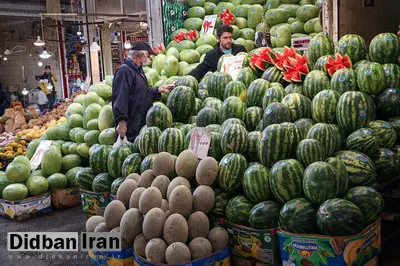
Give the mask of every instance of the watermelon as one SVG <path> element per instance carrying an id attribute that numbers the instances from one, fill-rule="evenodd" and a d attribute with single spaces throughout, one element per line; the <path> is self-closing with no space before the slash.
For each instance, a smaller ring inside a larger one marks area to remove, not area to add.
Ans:
<path id="1" fill-rule="evenodd" d="M 134 153 L 127 156 L 122 165 L 122 177 L 126 177 L 130 174 L 135 173 L 139 173 L 140 171 L 140 165 L 143 160 L 143 157 L 138 153 Z"/>
<path id="2" fill-rule="evenodd" d="M 396 143 L 399 144 L 400 144 L 400 117 L 395 117 L 388 120 L 388 121 L 393 128 L 395 129 L 397 137 L 397 139 Z"/>
<path id="3" fill-rule="evenodd" d="M 382 147 L 387 148 L 391 148 L 396 142 L 397 137 L 396 135 L 396 131 L 388 122 L 381 120 L 376 120 L 368 123 L 368 128 L 370 128 L 376 136 L 379 142 L 379 146 Z"/>
<path id="4" fill-rule="evenodd" d="M 211 124 L 205 127 L 208 128 L 212 131 L 211 132 L 221 133 L 221 125 L 217 124 Z"/>
<path id="5" fill-rule="evenodd" d="M 260 229 L 264 229 L 275 228 L 279 226 L 279 217 L 281 206 L 275 201 L 270 200 L 268 201 L 264 201 L 257 204 L 250 210 L 249 224 L 251 228 Z"/>
<path id="6" fill-rule="evenodd" d="M 385 90 L 376 97 L 375 100 L 377 111 L 377 113 L 381 119 L 388 119 L 394 117 L 400 116 L 400 85 L 398 89 L 393 88 L 389 88 Z M 400 80 L 400 75 L 399 78 Z"/>
<path id="7" fill-rule="evenodd" d="M 273 8 L 275 9 L 271 9 L 267 10 L 265 14 L 264 13 L 265 21 L 271 26 L 273 26 L 278 24 L 283 23 L 287 21 L 289 17 L 289 14 L 285 9 L 281 8 Z"/>
<path id="8" fill-rule="evenodd" d="M 294 123 L 289 122 L 286 122 L 279 124 L 286 129 L 288 134 L 289 134 L 289 145 L 291 149 L 289 157 L 292 158 L 296 158 L 296 148 L 302 139 L 300 130 L 298 129 Z"/>
<path id="9" fill-rule="evenodd" d="M 395 176 L 396 176 L 397 172 L 396 163 L 396 155 L 392 150 L 384 148 L 380 148 L 375 155 L 372 156 L 376 168 L 377 174 L 377 180 L 380 181 L 385 181 L 389 180 Z"/>
<path id="10" fill-rule="evenodd" d="M 380 64 L 373 62 L 367 63 L 358 69 L 357 74 L 357 84 L 361 92 L 368 94 L 375 95 L 379 94 L 385 87 L 386 80 L 385 79 L 385 72 L 383 68 Z"/>
<path id="11" fill-rule="evenodd" d="M 112 149 L 108 156 L 107 167 L 108 165 L 108 172 L 115 178 L 121 177 L 122 175 L 122 165 L 125 159 L 132 153 L 131 146 L 130 144 L 123 143 L 120 147 Z"/>
<path id="12" fill-rule="evenodd" d="M 289 110 L 286 105 L 282 104 L 284 103 L 272 102 L 274 103 L 269 104 L 265 110 L 264 109 L 263 120 L 263 126 L 266 127 L 270 125 L 277 124 L 284 122 L 290 122 L 291 120 L 291 114 Z"/>
<path id="13" fill-rule="evenodd" d="M 346 143 L 346 149 L 350 150 L 354 150 L 365 154 L 369 156 L 374 155 L 375 155 L 379 147 L 379 142 L 377 137 L 375 133 L 369 128 L 362 128 L 356 130 L 350 134 L 347 138 Z"/>
<path id="14" fill-rule="evenodd" d="M 261 78 L 266 80 L 267 81 L 271 83 L 275 82 L 279 82 L 278 83 L 282 81 L 283 75 L 282 73 L 277 67 L 274 66 L 267 68 L 263 73 L 261 77 Z"/>
<path id="15" fill-rule="evenodd" d="M 351 187 L 356 186 L 369 186 L 374 184 L 376 180 L 376 169 L 374 164 L 372 160 L 368 156 L 362 153 L 355 151 L 344 150 L 346 151 L 341 151 L 335 154 L 334 156 L 339 159 L 345 164 L 348 174 L 349 184 Z"/>
<path id="16" fill-rule="evenodd" d="M 295 93 L 303 94 L 303 88 L 302 84 L 298 84 L 292 83 L 288 85 L 287 85 L 284 90 L 285 90 L 286 94 Z"/>
<path id="17" fill-rule="evenodd" d="M 311 103 L 310 99 L 305 96 L 298 93 L 292 93 L 287 95 L 282 99 L 282 103 L 287 107 L 290 113 L 291 117 L 291 121 L 295 121 L 301 118 L 311 118 Z"/>
<path id="18" fill-rule="evenodd" d="M 246 90 L 246 86 L 240 81 L 231 81 L 225 86 L 223 98 L 224 100 L 231 96 L 234 96 L 239 97 L 244 103 L 246 100 L 247 94 Z"/>
<path id="19" fill-rule="evenodd" d="M 111 194 L 116 196 L 117 194 L 118 189 L 120 185 L 121 185 L 124 180 L 125 182 L 125 178 L 121 177 L 116 179 L 112 182 L 111 187 L 111 189 L 110 190 Z"/>
<path id="20" fill-rule="evenodd" d="M 257 79 L 252 82 L 251 83 L 248 88 L 247 91 L 246 105 L 250 107 L 251 106 L 255 106 L 262 107 L 262 104 L 263 96 L 268 89 L 270 85 L 271 84 L 267 81 L 263 79 Z"/>
<path id="21" fill-rule="evenodd" d="M 297 160 L 301 162 L 303 166 L 307 167 L 309 165 L 314 162 L 321 161 L 325 159 L 325 149 L 321 142 L 315 139 L 303 139 L 298 145 L 296 151 L 296 156 Z"/>
<path id="22" fill-rule="evenodd" d="M 162 132 L 159 128 L 155 127 L 147 127 L 143 129 L 143 130 L 140 134 L 138 146 L 140 153 L 144 156 L 146 156 L 153 153 L 158 153 L 158 141 Z"/>
<path id="23" fill-rule="evenodd" d="M 385 72 L 386 88 L 400 88 L 400 66 L 396 64 L 384 64 L 382 66 Z"/>
<path id="24" fill-rule="evenodd" d="M 281 87 L 275 86 L 270 88 L 264 93 L 263 97 L 262 106 L 263 109 L 267 108 L 268 105 L 274 102 L 281 102 L 284 97 L 286 94 L 285 89 L 284 91 Z"/>
<path id="25" fill-rule="evenodd" d="M 100 132 L 99 130 L 89 130 L 89 131 L 85 133 L 84 138 L 84 142 L 88 145 L 90 146 L 95 144 L 98 143 L 98 139 Z"/>
<path id="26" fill-rule="evenodd" d="M 169 128 L 165 130 L 164 130 L 160 136 L 158 142 L 158 151 L 161 152 L 167 152 L 173 155 L 178 155 L 185 149 L 184 144 L 184 137 L 185 137 L 181 131 L 179 129 L 175 128 Z"/>
<path id="27" fill-rule="evenodd" d="M 358 90 L 357 85 L 357 77 L 356 72 L 352 69 L 347 68 L 344 68 L 337 70 L 333 75 L 330 82 L 330 89 L 335 91 L 339 93 L 341 96 L 344 92 L 349 91 L 354 91 Z"/>
<path id="28" fill-rule="evenodd" d="M 208 78 L 207 85 L 207 90 L 209 94 L 210 97 L 214 97 L 220 99 L 220 100 L 224 99 L 224 90 L 226 85 L 231 81 L 232 81 L 232 77 L 228 73 L 220 72 L 215 72 Z"/>
<path id="29" fill-rule="evenodd" d="M 143 160 L 140 165 L 140 174 L 144 172 L 145 170 L 152 169 L 153 161 L 153 157 L 154 159 L 155 154 L 151 154 L 147 156 L 143 159 Z"/>
<path id="30" fill-rule="evenodd" d="M 321 123 L 332 123 L 336 122 L 336 112 L 337 104 L 339 100 L 340 96 L 336 91 L 332 90 L 324 90 L 316 94 L 312 101 L 312 116 L 315 121 Z"/>
<path id="31" fill-rule="evenodd" d="M 115 143 L 116 139 L 116 132 L 114 128 L 108 128 L 101 132 L 99 136 L 99 143 L 103 145 L 112 145 Z"/>
<path id="32" fill-rule="evenodd" d="M 301 135 L 301 139 L 305 139 L 307 136 L 308 132 L 315 123 L 312 119 L 307 118 L 303 118 L 294 122 L 295 126 L 299 129 Z"/>
<path id="33" fill-rule="evenodd" d="M 197 113 L 196 120 L 196 126 L 199 127 L 206 127 L 207 125 L 214 124 L 218 124 L 219 122 L 219 114 L 217 110 L 212 108 L 203 108 Z"/>
<path id="34" fill-rule="evenodd" d="M 203 101 L 207 98 L 209 97 L 208 92 L 207 90 L 203 89 L 199 89 L 198 94 L 199 99 Z"/>
<path id="35" fill-rule="evenodd" d="M 149 127 L 157 127 L 161 130 L 163 130 L 169 127 L 171 127 L 173 118 L 172 115 L 171 111 L 165 105 L 161 103 L 156 103 L 147 111 L 146 118 L 146 126 Z"/>
<path id="36" fill-rule="evenodd" d="M 259 148 L 261 137 L 261 132 L 259 131 L 251 131 L 253 132 L 249 132 L 247 136 L 248 138 L 248 145 L 247 156 L 251 162 L 259 161 L 259 157 L 258 152 L 259 154 Z"/>
<path id="37" fill-rule="evenodd" d="M 263 201 L 268 200 L 273 198 L 270 188 L 269 183 L 269 169 L 260 163 L 256 163 L 249 166 L 244 173 L 242 182 L 243 190 L 247 198 L 254 203 L 257 203 Z"/>
<path id="38" fill-rule="evenodd" d="M 225 214 L 226 206 L 231 198 L 230 194 L 225 192 L 221 192 L 223 193 L 216 194 L 213 208 L 210 212 L 210 216 L 213 218 L 225 218 Z"/>
<path id="39" fill-rule="evenodd" d="M 339 180 L 338 184 L 338 188 L 337 195 L 342 195 L 348 190 L 349 184 L 348 174 L 347 172 L 346 165 L 339 159 L 334 157 L 330 157 L 325 160 L 325 161 L 335 168 L 336 171 L 338 175 L 338 180 Z"/>
<path id="40" fill-rule="evenodd" d="M 310 128 L 307 134 L 307 139 L 315 139 L 321 141 L 319 142 L 324 144 L 325 150 L 326 155 L 328 156 L 334 153 L 336 149 L 337 145 L 337 140 L 333 129 L 329 124 L 323 123 L 317 123 Z"/>
<path id="41" fill-rule="evenodd" d="M 393 33 L 381 33 L 373 38 L 369 46 L 369 54 L 372 61 L 382 64 L 387 63 L 393 63 L 398 64 L 398 59 L 400 55 L 400 41 L 398 37 Z"/>
<path id="42" fill-rule="evenodd" d="M 114 179 L 110 174 L 106 173 L 100 173 L 102 174 L 98 174 L 94 179 L 92 185 L 92 191 L 95 192 L 110 192 L 111 190 L 111 186 L 114 181 Z"/>
<path id="43" fill-rule="evenodd" d="M 195 128 L 195 124 L 186 124 L 179 128 L 179 129 L 182 133 L 185 137 L 189 131 L 194 128 Z"/>
<path id="44" fill-rule="evenodd" d="M 223 154 L 221 146 L 222 135 L 219 133 L 215 132 L 211 132 L 211 140 L 208 153 L 208 156 L 215 158 L 218 162 L 222 158 L 224 154 Z M 185 147 L 188 147 L 190 145 L 185 145 Z"/>
<path id="45" fill-rule="evenodd" d="M 330 236 L 348 236 L 360 233 L 364 228 L 364 222 L 363 215 L 359 207 L 358 207 L 353 203 L 347 200 L 335 198 L 328 200 L 321 204 L 317 212 L 317 224 L 320 229 L 321 233 Z"/>
<path id="46" fill-rule="evenodd" d="M 226 207 L 225 211 L 227 220 L 233 223 L 246 226 L 249 222 L 250 212 L 252 209 L 254 205 L 251 201 L 249 201 L 246 197 L 242 195 L 238 195 L 230 200 L 226 206 Z"/>
<path id="47" fill-rule="evenodd" d="M 79 155 L 75 154 L 68 154 L 70 155 L 65 155 L 62 159 L 62 169 L 64 173 L 71 169 L 72 168 L 76 167 L 81 165 L 81 159 Z"/>
<path id="48" fill-rule="evenodd" d="M 341 95 L 338 102 L 336 112 L 336 116 L 338 124 L 345 132 L 349 133 L 359 128 L 365 127 L 369 121 L 373 120 L 375 116 L 375 107 L 372 100 L 369 95 L 361 92 L 353 91 L 348 91 Z"/>
<path id="49" fill-rule="evenodd" d="M 95 173 L 93 172 L 91 168 L 83 168 L 77 172 L 76 175 L 76 181 L 82 189 L 91 190 L 92 190 L 92 184 L 95 177 Z"/>
<path id="50" fill-rule="evenodd" d="M 167 102 L 167 106 L 170 110 L 173 116 L 174 121 L 186 123 L 191 115 L 192 115 L 195 107 L 195 103 L 196 99 L 194 91 L 190 88 L 185 86 L 179 86 L 174 89 L 169 94 Z"/>
<path id="51" fill-rule="evenodd" d="M 221 107 L 220 116 L 220 122 L 224 122 L 226 120 L 230 118 L 237 118 L 243 120 L 244 120 L 245 107 L 243 102 L 242 102 L 240 98 L 233 96 L 231 96 L 224 100 L 224 101 Z"/>
<path id="52" fill-rule="evenodd" d="M 237 80 L 240 81 L 245 84 L 246 88 L 248 88 L 252 81 L 253 82 L 256 78 L 256 77 L 253 71 L 250 67 L 245 67 L 241 69 L 237 77 Z"/>
<path id="53" fill-rule="evenodd" d="M 259 157 L 262 163 L 268 167 L 272 166 L 272 164 L 280 160 L 288 158 L 292 151 L 291 142 L 290 137 L 289 130 L 283 126 L 278 124 L 274 124 L 267 127 L 263 130 L 261 138 L 260 143 Z"/>
<path id="54" fill-rule="evenodd" d="M 225 155 L 221 160 L 219 164 L 219 168 L 218 172 L 217 179 L 219 185 L 224 191 L 229 192 L 233 192 L 239 190 L 242 184 L 243 175 L 247 167 L 247 161 L 244 156 L 240 154 L 231 153 Z"/>
<path id="55" fill-rule="evenodd" d="M 330 88 L 330 84 L 328 75 L 325 72 L 317 70 L 313 70 L 305 77 L 303 85 L 303 91 L 304 95 L 308 97 L 309 99 L 313 99 L 315 95 L 319 92 L 323 90 L 329 90 Z"/>
<path id="56" fill-rule="evenodd" d="M 303 180 L 304 169 L 300 162 L 294 159 L 288 159 L 276 162 L 272 167 L 270 171 L 270 176 L 269 180 L 270 186 L 271 191 L 274 196 L 279 202 L 284 203 L 292 199 L 300 197 L 303 195 L 303 190 L 302 186 Z"/>
<path id="57" fill-rule="evenodd" d="M 312 64 L 314 64 L 321 56 L 328 55 L 333 55 L 334 53 L 334 46 L 333 42 L 331 38 L 328 34 L 323 33 L 319 33 L 311 39 L 308 49 L 308 57 Z"/>
<path id="58" fill-rule="evenodd" d="M 212 97 L 207 97 L 203 102 L 203 108 L 212 108 L 220 112 L 222 105 L 222 101 L 216 98 Z"/>
<path id="59" fill-rule="evenodd" d="M 343 57 L 346 53 L 350 58 L 352 63 L 354 64 L 366 58 L 367 48 L 366 42 L 365 41 L 361 36 L 354 34 L 348 34 L 341 37 L 338 44 L 338 53 L 342 55 Z"/>
<path id="60" fill-rule="evenodd" d="M 245 114 L 244 121 L 248 130 L 251 131 L 255 130 L 260 121 L 262 121 L 263 114 L 263 110 L 261 107 L 255 106 L 253 106 L 246 109 Z"/>
<path id="61" fill-rule="evenodd" d="M 286 202 L 280 211 L 279 219 L 280 223 L 284 230 L 293 233 L 302 233 L 315 234 L 320 233 L 315 219 L 317 211 L 317 206 L 306 198 L 297 198 Z"/>
<path id="62" fill-rule="evenodd" d="M 245 154 L 246 151 L 248 146 L 247 131 L 242 125 L 234 124 L 227 126 L 222 133 L 221 143 L 221 147 L 224 154 L 233 153 Z"/>
<path id="63" fill-rule="evenodd" d="M 319 57 L 317 61 L 314 64 L 314 68 L 312 69 L 317 70 L 318 70 L 326 72 L 325 67 L 326 62 L 327 64 L 328 58 L 332 55 L 326 55 Z"/>

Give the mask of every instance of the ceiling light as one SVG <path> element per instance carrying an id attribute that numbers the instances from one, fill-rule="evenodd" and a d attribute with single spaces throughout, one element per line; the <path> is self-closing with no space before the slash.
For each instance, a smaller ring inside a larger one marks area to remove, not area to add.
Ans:
<path id="1" fill-rule="evenodd" d="M 40 67 L 43 66 L 43 62 L 39 60 L 38 63 L 39 68 Z"/>
<path id="2" fill-rule="evenodd" d="M 7 61 L 8 59 L 5 55 L 3 58 L 4 61 Z"/>
<path id="3" fill-rule="evenodd" d="M 10 49 L 8 48 L 7 48 L 4 53 L 6 55 L 11 55 L 12 53 Z"/>
<path id="4" fill-rule="evenodd" d="M 49 91 L 53 90 L 53 86 L 49 83 L 47 87 L 47 89 L 51 90 Z"/>
<path id="5" fill-rule="evenodd" d="M 93 41 L 90 47 L 90 51 L 100 51 L 101 49 L 101 48 L 97 43 L 96 41 Z"/>
<path id="6" fill-rule="evenodd" d="M 124 46 L 125 49 L 131 49 L 132 46 L 130 40 L 129 39 L 125 41 Z"/>
<path id="7" fill-rule="evenodd" d="M 43 52 L 38 56 L 43 59 L 47 59 L 51 57 L 52 55 L 47 52 L 45 48 L 43 48 Z"/>
<path id="8" fill-rule="evenodd" d="M 86 53 L 85 48 L 86 47 L 83 47 L 80 52 L 81 54 L 85 54 Z"/>
<path id="9" fill-rule="evenodd" d="M 81 36 L 82 33 L 79 31 L 77 33 L 78 36 Z"/>
<path id="10" fill-rule="evenodd" d="M 27 95 L 28 94 L 28 90 L 24 87 L 22 91 L 23 96 L 24 95 Z"/>
<path id="11" fill-rule="evenodd" d="M 32 57 L 32 53 L 30 51 L 29 56 Z"/>
<path id="12" fill-rule="evenodd" d="M 34 45 L 40 47 L 45 45 L 45 42 L 41 40 L 40 36 L 37 36 L 37 40 L 33 43 Z"/>

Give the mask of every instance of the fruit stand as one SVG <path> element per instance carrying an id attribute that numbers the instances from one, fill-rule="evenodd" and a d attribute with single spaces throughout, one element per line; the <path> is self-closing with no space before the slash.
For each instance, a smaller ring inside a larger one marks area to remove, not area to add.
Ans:
<path id="1" fill-rule="evenodd" d="M 89 252 L 92 263 L 99 265 L 106 259 L 110 265 L 140 265 L 179 264 L 204 265 L 205 261 L 214 261 L 214 265 L 238 265 L 245 264 L 270 265 L 375 265 L 382 246 L 381 220 L 388 199 L 397 199 L 382 188 L 399 178 L 400 162 L 400 39 L 393 33 L 380 33 L 367 45 L 362 36 L 353 34 L 342 36 L 337 44 L 322 29 L 319 16 L 323 1 L 274 0 L 262 1 L 222 2 L 189 0 L 182 28 L 173 32 L 168 43 L 158 45 L 151 63 L 143 68 L 151 87 L 176 82 L 175 88 L 149 109 L 146 116 L 146 123 L 133 143 L 124 141 L 118 145 L 111 104 L 112 76 L 107 76 L 104 82 L 91 85 L 86 94 L 74 95 L 70 104 L 54 114 L 55 119 L 35 125 L 38 133 L 23 130 L 16 134 L 18 138 L 39 134 L 40 139 L 32 140 L 26 149 L 26 156 L 21 156 L 18 149 L 24 140 L 13 142 L 4 149 L 5 153 L 16 148 L 17 156 L 0 175 L 2 198 L 10 202 L 23 200 L 29 197 L 41 197 L 50 191 L 53 198 L 58 191 L 79 190 L 83 214 L 87 215 L 86 232 L 120 232 L 123 240 L 121 253 Z M 223 61 L 232 55 L 222 55 L 215 73 L 209 72 L 199 81 L 187 74 L 198 65 L 218 41 L 214 34 L 199 36 L 204 16 L 218 14 L 216 24 L 232 24 L 234 43 L 245 45 L 244 60 L 237 77 L 223 71 Z M 255 33 L 267 30 L 270 34 L 272 47 L 255 47 Z M 291 47 L 291 40 L 298 37 L 311 38 L 305 51 Z M 29 161 L 47 143 L 36 170 L 30 171 Z M 207 135 L 201 145 L 206 147 L 205 157 L 197 149 L 201 132 Z"/>

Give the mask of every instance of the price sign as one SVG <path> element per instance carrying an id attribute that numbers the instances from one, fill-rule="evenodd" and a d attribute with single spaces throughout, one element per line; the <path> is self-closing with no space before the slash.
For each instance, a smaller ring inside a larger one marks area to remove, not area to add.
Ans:
<path id="1" fill-rule="evenodd" d="M 30 161 L 31 169 L 33 171 L 37 169 L 41 162 L 44 152 L 46 152 L 52 144 L 52 141 L 48 140 L 42 140 L 36 150 L 36 151 Z"/>
<path id="2" fill-rule="evenodd" d="M 294 48 L 299 51 L 306 50 L 307 50 L 311 39 L 311 37 L 310 37 L 306 36 L 308 37 L 303 37 L 295 38 L 291 39 L 291 43 Z"/>
<path id="3" fill-rule="evenodd" d="M 211 130 L 206 128 L 196 128 L 192 134 L 190 140 L 189 149 L 196 153 L 199 159 L 200 158 L 201 159 L 207 157 L 210 144 L 211 140 Z"/>
<path id="4" fill-rule="evenodd" d="M 217 17 L 217 15 L 208 15 L 207 17 L 206 15 L 203 21 L 201 32 L 200 34 L 201 36 L 209 34 L 213 34 L 213 30 L 214 30 Z"/>
<path id="5" fill-rule="evenodd" d="M 229 73 L 232 77 L 233 80 L 237 80 L 238 75 L 242 67 L 245 56 L 243 55 L 238 55 L 240 56 L 226 57 L 225 57 L 222 63 L 221 70 L 221 72 Z"/>

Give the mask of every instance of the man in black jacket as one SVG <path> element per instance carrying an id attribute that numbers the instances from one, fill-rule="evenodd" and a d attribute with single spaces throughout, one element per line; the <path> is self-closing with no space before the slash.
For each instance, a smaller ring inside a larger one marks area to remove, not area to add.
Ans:
<path id="1" fill-rule="evenodd" d="M 116 71 L 113 79 L 112 106 L 116 130 L 121 138 L 127 137 L 129 141 L 133 142 L 141 129 L 145 124 L 147 111 L 151 108 L 153 100 L 161 99 L 161 92 L 169 92 L 174 85 L 164 85 L 157 88 L 149 88 L 148 82 L 142 67 L 147 61 L 150 55 L 155 53 L 147 43 L 141 41 L 137 41 L 132 46 L 127 59 Z"/>
<path id="2" fill-rule="evenodd" d="M 201 63 L 194 69 L 188 74 L 194 77 L 200 81 L 203 76 L 209 71 L 213 72 L 217 70 L 218 61 L 222 55 L 227 54 L 231 54 L 235 55 L 241 52 L 247 52 L 244 46 L 235 44 L 232 43 L 232 37 L 233 29 L 230 25 L 223 24 L 217 28 L 217 32 L 218 42 L 216 47 L 212 50 L 207 53 L 202 63 Z"/>

